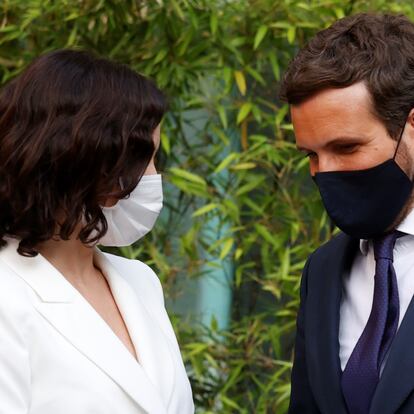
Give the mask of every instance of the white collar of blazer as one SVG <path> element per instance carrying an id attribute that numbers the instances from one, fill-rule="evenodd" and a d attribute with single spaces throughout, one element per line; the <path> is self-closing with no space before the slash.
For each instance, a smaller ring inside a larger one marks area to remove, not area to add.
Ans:
<path id="1" fill-rule="evenodd" d="M 137 352 L 141 364 L 139 364 L 112 330 L 83 296 L 41 253 L 32 258 L 21 256 L 16 252 L 18 240 L 7 239 L 8 245 L 1 250 L 0 257 L 15 273 L 34 289 L 40 298 L 39 302 L 34 304 L 38 311 L 75 347 L 108 375 L 147 412 L 161 414 L 166 413 L 174 386 L 174 365 L 168 340 L 159 326 L 128 282 L 120 275 L 111 262 L 98 248 L 94 248 L 94 260 L 108 281 L 113 295 L 125 322 Z"/>

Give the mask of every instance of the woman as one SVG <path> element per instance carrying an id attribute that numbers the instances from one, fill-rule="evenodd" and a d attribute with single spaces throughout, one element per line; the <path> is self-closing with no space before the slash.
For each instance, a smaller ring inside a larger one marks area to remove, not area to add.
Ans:
<path id="1" fill-rule="evenodd" d="M 144 263 L 101 252 L 95 245 L 116 246 L 130 245 L 151 230 L 162 207 L 162 184 L 154 165 L 154 156 L 159 144 L 159 124 L 166 108 L 165 98 L 152 82 L 126 67 L 81 51 L 58 50 L 39 57 L 19 76 L 2 88 L 0 96 L 0 359 L 0 412 L 10 414 L 130 414 L 134 413 L 185 414 L 194 412 L 191 390 L 174 333 L 164 307 L 162 288 L 154 272 Z"/>

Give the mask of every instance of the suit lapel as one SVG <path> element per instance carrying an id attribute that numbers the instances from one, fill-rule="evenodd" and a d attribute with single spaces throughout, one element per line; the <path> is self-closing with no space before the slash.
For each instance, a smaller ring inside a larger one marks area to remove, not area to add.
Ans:
<path id="1" fill-rule="evenodd" d="M 414 388 L 414 354 L 413 350 L 414 338 L 414 299 L 412 299 L 393 342 L 380 380 L 377 387 L 371 404 L 370 413 L 392 414 L 395 413 Z"/>
<path id="2" fill-rule="evenodd" d="M 312 258 L 308 276 L 308 284 L 313 285 L 308 290 L 306 309 L 307 326 L 306 335 L 309 341 L 307 358 L 309 366 L 309 374 L 316 399 L 322 412 L 343 414 L 347 413 L 340 385 L 341 370 L 339 356 L 339 314 L 342 291 L 342 280 L 344 272 L 350 271 L 354 255 L 358 247 L 358 241 L 342 234 L 328 244 L 322 254 L 315 254 Z M 392 414 L 396 413 L 403 402 L 414 389 L 414 354 L 412 348 L 414 341 L 414 298 L 413 298 L 402 321 L 389 353 L 388 358 L 371 404 L 370 413 Z"/>
<path id="3" fill-rule="evenodd" d="M 0 251 L 0 259 L 37 292 L 40 299 L 33 304 L 44 318 L 80 352 L 113 380 L 143 409 L 149 413 L 166 413 L 166 409 L 160 396 L 160 388 L 153 367 L 153 357 L 150 353 L 150 343 L 154 338 L 166 342 L 157 331 L 157 326 L 149 326 L 149 316 L 130 287 L 102 257 L 102 253 L 96 253 L 104 274 L 107 278 L 116 301 L 119 307 L 137 350 L 138 356 L 142 358 L 142 366 L 137 362 L 117 336 L 89 303 L 62 274 L 41 255 L 31 258 L 21 256 L 16 252 L 17 244 L 16 240 L 10 240 L 9 245 Z M 164 346 L 160 361 L 166 365 L 167 375 L 172 376 L 173 369 L 170 355 Z M 169 387 L 162 391 L 164 398 L 169 397 L 173 385 L 169 382 Z M 154 352 L 160 349 L 155 346 Z M 151 330 L 156 332 L 151 335 Z"/>
<path id="4" fill-rule="evenodd" d="M 340 379 L 341 371 L 339 356 L 339 316 L 342 291 L 342 281 L 343 275 L 350 267 L 358 244 L 357 240 L 352 239 L 344 234 L 340 234 L 322 249 L 321 255 L 317 252 L 312 256 L 308 276 L 308 293 L 306 305 L 306 337 L 308 342 L 307 355 L 309 374 L 316 399 L 320 408 L 323 413 L 345 414 L 347 412 L 341 389 Z"/>

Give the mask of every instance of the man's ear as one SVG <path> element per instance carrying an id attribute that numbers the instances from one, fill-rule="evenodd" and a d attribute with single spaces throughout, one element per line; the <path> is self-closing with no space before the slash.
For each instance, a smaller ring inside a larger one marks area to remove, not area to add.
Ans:
<path id="1" fill-rule="evenodd" d="M 406 172 L 413 181 L 414 177 L 414 119 L 414 108 L 412 108 L 409 113 L 407 117 L 404 131 L 402 139 L 402 144 L 405 148 L 405 158 L 407 158 L 405 162 L 406 164 Z"/>
<path id="2" fill-rule="evenodd" d="M 404 136 L 403 140 L 409 151 L 412 157 L 413 160 L 414 158 L 414 108 L 412 108 L 409 113 L 406 120 L 405 129 L 403 134 Z"/>
<path id="3" fill-rule="evenodd" d="M 409 127 L 409 131 L 414 130 L 414 108 L 412 108 L 409 113 L 407 119 L 406 123 L 407 122 L 410 124 L 405 127 Z M 410 135 L 411 137 L 411 132 Z"/>

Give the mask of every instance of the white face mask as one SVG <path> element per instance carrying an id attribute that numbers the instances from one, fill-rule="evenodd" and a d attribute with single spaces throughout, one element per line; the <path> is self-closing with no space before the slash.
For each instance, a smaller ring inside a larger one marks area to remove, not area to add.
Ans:
<path id="1" fill-rule="evenodd" d="M 104 246 L 127 246 L 132 244 L 151 231 L 161 211 L 163 204 L 162 180 L 160 174 L 154 175 L 144 175 L 138 184 L 136 188 L 132 191 L 127 199 L 120 199 L 113 207 L 101 207 L 108 224 L 108 231 L 97 243 Z"/>

